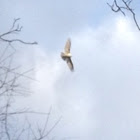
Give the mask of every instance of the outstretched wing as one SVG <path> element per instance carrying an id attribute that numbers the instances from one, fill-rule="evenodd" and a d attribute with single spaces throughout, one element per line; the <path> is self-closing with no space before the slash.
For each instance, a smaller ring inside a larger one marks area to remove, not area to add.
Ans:
<path id="1" fill-rule="evenodd" d="M 66 60 L 69 67 L 71 71 L 74 71 L 74 67 L 72 62 L 71 59 L 72 58 L 67 58 L 67 60 Z"/>
<path id="2" fill-rule="evenodd" d="M 68 39 L 65 46 L 65 53 L 70 53 L 71 44 L 71 40 L 69 39 Z"/>

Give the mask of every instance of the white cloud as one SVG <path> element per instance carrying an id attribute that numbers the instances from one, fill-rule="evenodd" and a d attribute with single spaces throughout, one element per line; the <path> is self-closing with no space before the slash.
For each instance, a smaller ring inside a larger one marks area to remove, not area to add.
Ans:
<path id="1" fill-rule="evenodd" d="M 60 137 L 79 137 L 80 140 L 119 140 L 132 140 L 139 139 L 140 121 L 139 117 L 140 113 L 139 109 L 140 103 L 140 97 L 139 93 L 140 89 L 139 85 L 140 79 L 140 59 L 139 34 L 134 26 L 129 19 L 118 17 L 114 20 L 113 17 L 105 18 L 106 22 L 103 22 L 99 17 L 104 18 L 107 10 L 103 5 L 106 5 L 106 0 L 105 2 L 89 0 L 68 1 L 61 0 L 61 1 L 47 1 L 19 1 L 15 0 L 11 2 L 9 0 L 1 2 L 2 16 L 2 31 L 6 29 L 13 18 L 18 17 L 22 18 L 21 23 L 24 27 L 23 34 L 23 40 L 30 40 L 34 39 L 41 43 L 41 46 L 27 48 L 25 45 L 26 50 L 22 49 L 17 58 L 17 62 L 24 66 L 24 70 L 35 66 L 35 78 L 39 81 L 30 84 L 34 94 L 30 97 L 22 101 L 19 100 L 18 107 L 21 106 L 25 107 L 28 106 L 38 111 L 48 112 L 51 105 L 53 109 L 50 125 L 62 115 L 62 119 L 56 130 L 55 128 L 53 135 Z M 70 35 L 72 42 L 72 58 L 75 68 L 75 72 L 71 74 L 65 62 L 60 58 L 61 46 L 63 47 L 65 39 L 63 38 Z M 96 27 L 98 28 L 92 27 L 92 22 Z M 100 21 L 100 25 L 96 24 Z"/>
<path id="2" fill-rule="evenodd" d="M 99 140 L 106 139 L 118 139 L 122 140 L 126 139 L 128 140 L 140 138 L 138 130 L 140 129 L 140 121 L 138 116 L 140 115 L 139 107 L 140 105 L 139 100 L 140 96 L 139 94 L 140 86 L 139 88 L 140 74 L 140 61 L 139 63 L 140 56 L 139 54 L 140 50 L 139 45 L 138 32 L 133 32 L 134 28 L 129 20 L 125 20 L 119 17 L 119 18 L 112 20 L 112 26 L 108 25 L 108 22 L 103 23 L 96 29 L 88 27 L 75 34 L 71 34 L 72 44 L 72 52 L 73 56 L 72 58 L 75 68 L 75 72 L 71 73 L 66 64 L 60 57 L 61 47 L 58 52 L 48 51 L 41 48 L 37 48 L 34 55 L 36 70 L 35 76 L 39 81 L 31 85 L 35 93 L 31 98 L 29 105 L 33 108 L 38 109 L 41 111 L 48 111 L 49 107 L 52 106 L 54 118 L 57 118 L 62 115 L 62 120 L 55 131 L 53 135 L 60 137 L 70 136 L 71 137 L 79 137 L 80 140 L 90 140 L 95 139 Z"/>

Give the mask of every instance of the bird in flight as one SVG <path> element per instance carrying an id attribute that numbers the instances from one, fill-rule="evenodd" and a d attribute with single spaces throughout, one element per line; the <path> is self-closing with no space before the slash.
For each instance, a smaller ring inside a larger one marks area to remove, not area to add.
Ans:
<path id="1" fill-rule="evenodd" d="M 64 52 L 61 52 L 61 56 L 64 61 L 66 61 L 71 71 L 74 71 L 74 67 L 71 59 L 72 56 L 70 52 L 71 45 L 71 41 L 72 40 L 68 39 L 65 45 Z"/>

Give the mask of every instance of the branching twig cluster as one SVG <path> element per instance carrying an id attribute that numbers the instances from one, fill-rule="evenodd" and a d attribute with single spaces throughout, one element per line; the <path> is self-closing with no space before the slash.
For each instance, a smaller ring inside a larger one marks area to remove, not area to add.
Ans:
<path id="1" fill-rule="evenodd" d="M 36 131 L 32 128 L 30 123 L 28 122 L 30 121 L 27 121 L 29 126 L 30 126 L 30 130 L 31 134 L 33 137 L 33 139 L 37 140 L 41 140 L 46 139 L 50 140 L 49 137 L 50 134 L 54 129 L 60 121 L 61 120 L 61 116 L 49 129 L 48 126 L 48 125 L 51 113 L 51 108 L 47 116 L 46 121 L 44 124 L 44 126 L 39 127 L 39 125 Z"/>
<path id="2" fill-rule="evenodd" d="M 118 1 L 116 0 L 114 0 L 112 5 L 111 5 L 108 3 L 107 3 L 109 7 L 110 7 L 113 12 L 120 12 L 125 16 L 126 15 L 125 11 L 128 11 L 132 14 L 133 18 L 134 21 L 139 31 L 140 29 L 140 27 L 137 21 L 135 11 L 134 13 L 134 9 L 131 8 L 131 4 L 133 0 L 121 0 L 123 4 L 122 6 L 118 4 Z"/>
<path id="3" fill-rule="evenodd" d="M 20 42 L 20 43 L 32 45 L 37 44 L 37 42 L 27 42 L 20 39 L 15 38 L 17 39 L 13 38 L 15 39 L 6 39 L 8 35 L 20 33 L 18 32 L 22 32 L 21 31 L 23 27 L 16 23 L 20 20 L 20 18 L 16 18 L 18 19 L 15 19 L 12 26 L 9 31 L 2 34 L 0 34 L 0 40 L 6 42 L 8 42 L 10 44 L 14 42 Z"/>
<path id="4" fill-rule="evenodd" d="M 13 63 L 14 59 L 13 59 L 16 52 L 16 48 L 13 48 L 12 43 L 17 42 L 31 45 L 38 44 L 35 42 L 26 42 L 20 39 L 15 39 L 17 38 L 11 39 L 7 39 L 10 35 L 21 32 L 22 28 L 23 27 L 16 23 L 21 19 L 17 18 L 19 19 L 15 19 L 11 27 L 8 32 L 6 32 L 0 35 L 0 43 L 5 44 L 5 46 L 1 44 L 0 59 L 0 140 L 24 140 L 22 139 L 31 140 L 42 140 L 46 138 L 48 139 L 48 137 L 53 130 L 56 126 L 59 123 L 60 119 L 54 123 L 54 125 L 50 128 L 47 127 L 51 112 L 51 110 L 50 109 L 49 113 L 45 113 L 33 111 L 29 109 L 18 109 L 13 108 L 13 104 L 16 100 L 16 96 L 24 96 L 28 93 L 30 93 L 30 91 L 22 87 L 19 83 L 20 78 L 24 77 L 30 79 L 30 80 L 34 80 L 34 79 L 26 75 L 28 73 L 34 69 L 32 69 L 22 72 L 18 71 L 20 67 L 15 67 Z M 19 129 L 15 130 L 16 126 L 13 127 L 14 124 L 16 124 L 14 118 L 15 118 L 20 115 L 28 115 L 26 114 L 35 115 L 46 115 L 47 117 L 44 127 L 38 126 L 37 125 L 37 129 L 33 128 L 31 123 L 26 118 L 24 125 Z"/>
<path id="5" fill-rule="evenodd" d="M 33 70 L 31 69 L 27 71 L 22 72 L 24 73 L 19 73 L 18 70 L 20 67 L 13 67 L 13 62 L 12 64 L 13 58 L 13 57 L 16 51 L 14 50 L 15 51 L 10 50 L 10 53 L 8 53 L 8 49 L 11 48 L 9 45 L 3 50 L 3 53 L 1 50 L 0 63 L 0 97 L 3 96 L 8 96 L 12 95 L 11 96 L 21 93 L 21 95 L 26 95 L 22 93 L 25 93 L 25 89 L 22 89 L 21 86 L 20 87 L 18 81 L 21 77 L 25 77 L 31 79 L 33 78 L 27 76 L 25 75 L 31 71 Z M 4 49 L 4 46 L 3 47 Z"/>

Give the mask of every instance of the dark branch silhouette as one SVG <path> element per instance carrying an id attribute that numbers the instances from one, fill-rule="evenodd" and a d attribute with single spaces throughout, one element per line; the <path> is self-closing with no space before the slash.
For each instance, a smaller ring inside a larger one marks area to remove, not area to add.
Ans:
<path id="1" fill-rule="evenodd" d="M 38 43 L 36 42 L 27 42 L 20 39 L 14 39 L 16 38 L 12 39 L 6 39 L 5 37 L 9 36 L 7 35 L 15 34 L 21 32 L 21 31 L 23 27 L 16 23 L 20 20 L 20 18 L 16 18 L 18 19 L 15 19 L 12 26 L 9 31 L 2 34 L 0 34 L 0 40 L 6 42 L 8 42 L 10 44 L 14 42 L 17 42 L 30 45 L 34 45 Z"/>
<path id="2" fill-rule="evenodd" d="M 121 0 L 123 5 L 119 5 L 117 1 L 118 0 L 114 0 L 112 5 L 108 3 L 107 3 L 109 7 L 110 7 L 113 12 L 120 12 L 125 16 L 126 15 L 126 11 L 130 12 L 131 13 L 136 26 L 138 29 L 139 31 L 140 29 L 140 27 L 137 21 L 135 11 L 134 13 L 134 9 L 130 8 L 132 7 L 130 6 L 133 1 L 134 0 L 126 0 L 128 1 L 124 0 Z"/>

